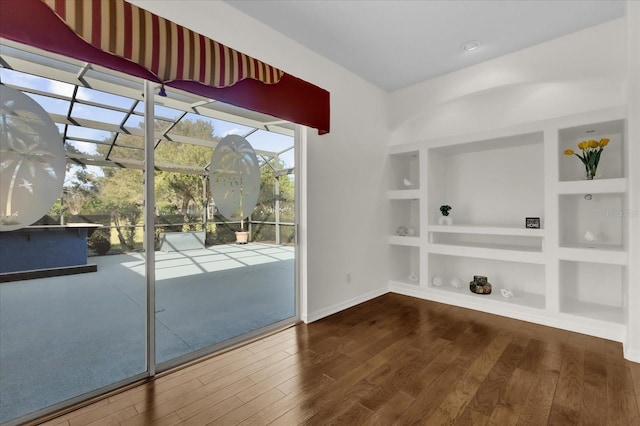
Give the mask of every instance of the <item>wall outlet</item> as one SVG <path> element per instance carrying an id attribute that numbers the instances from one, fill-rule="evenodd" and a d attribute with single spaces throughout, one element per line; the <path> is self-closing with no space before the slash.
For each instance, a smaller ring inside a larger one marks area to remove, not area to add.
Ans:
<path id="1" fill-rule="evenodd" d="M 351 283 L 351 273 L 347 273 L 346 276 L 346 281 L 347 283 Z"/>

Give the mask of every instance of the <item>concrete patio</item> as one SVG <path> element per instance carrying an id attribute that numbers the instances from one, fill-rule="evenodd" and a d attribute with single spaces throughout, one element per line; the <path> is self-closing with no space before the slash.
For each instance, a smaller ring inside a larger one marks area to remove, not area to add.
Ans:
<path id="1" fill-rule="evenodd" d="M 98 272 L 0 284 L 0 423 L 116 382 L 145 371 L 145 298 L 144 255 L 137 253 L 89 258 L 90 262 L 98 265 Z M 294 247 L 251 243 L 246 245 L 224 245 L 180 252 L 156 252 L 156 354 L 158 364 L 294 316 Z"/>

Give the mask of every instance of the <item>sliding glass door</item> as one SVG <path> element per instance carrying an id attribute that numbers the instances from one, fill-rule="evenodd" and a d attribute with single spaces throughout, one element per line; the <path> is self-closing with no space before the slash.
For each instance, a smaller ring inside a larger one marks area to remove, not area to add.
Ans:
<path id="1" fill-rule="evenodd" d="M 165 368 L 257 334 L 286 321 L 293 321 L 295 314 L 295 254 L 293 237 L 295 212 L 293 169 L 293 137 L 258 131 L 254 128 L 191 113 L 185 114 L 175 126 L 170 123 L 179 112 L 156 105 L 156 134 L 163 134 L 155 142 L 154 160 L 160 170 L 155 175 L 155 357 L 160 367 Z M 232 146 L 227 146 L 228 140 L 233 140 Z M 239 205 L 229 207 L 235 200 Z M 245 211 L 239 213 L 240 204 Z M 247 183 L 253 179 L 252 187 Z"/>
<path id="2" fill-rule="evenodd" d="M 0 423 L 18 424 L 117 388 L 218 349 L 293 322 L 296 318 L 295 239 L 295 154 L 292 124 L 181 92 L 168 90 L 165 98 L 153 93 L 160 90 L 118 73 L 16 47 L 2 46 L 2 61 L 12 66 L 0 69 L 1 83 L 35 102 L 51 120 L 53 137 L 41 137 L 15 122 L 15 117 L 26 116 L 10 102 L 2 105 L 2 143 L 0 155 L 0 214 L 2 222 L 0 252 Z M 24 227 L 9 229 L 20 212 L 35 210 L 34 199 L 50 193 L 52 202 Z M 243 145 L 237 157 L 222 155 L 225 161 L 215 161 L 216 150 L 229 134 Z M 225 194 L 245 193 L 252 181 L 252 197 L 242 196 L 241 210 L 225 207 Z M 56 190 L 43 189 L 38 179 L 54 179 L 62 186 Z M 222 175 L 228 178 L 226 190 L 211 184 Z M 155 98 L 152 109 L 144 101 Z M 43 75 L 30 74 L 32 68 Z"/>

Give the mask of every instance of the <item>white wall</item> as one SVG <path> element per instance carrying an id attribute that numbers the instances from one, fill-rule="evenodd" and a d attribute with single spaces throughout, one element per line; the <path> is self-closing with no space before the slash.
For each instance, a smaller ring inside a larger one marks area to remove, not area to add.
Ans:
<path id="1" fill-rule="evenodd" d="M 629 192 L 629 210 L 630 215 L 629 228 L 629 251 L 637 255 L 630 259 L 629 266 L 629 291 L 627 296 L 629 301 L 627 318 L 628 324 L 627 339 L 625 343 L 625 357 L 640 363 L 640 263 L 638 253 L 640 253 L 640 190 L 637 189 L 637 185 L 640 181 L 640 146 L 638 142 L 640 138 L 640 50 L 638 46 L 640 42 L 640 2 L 633 0 L 627 0 L 627 47 L 628 63 L 627 67 L 628 77 L 626 92 L 628 109 L 627 132 L 629 143 L 628 163 L 630 180 L 636 183 L 636 189 Z"/>
<path id="2" fill-rule="evenodd" d="M 625 19 L 621 18 L 559 38 L 393 92 L 390 105 L 390 124 L 393 131 L 392 144 L 396 144 L 457 134 L 471 133 L 613 106 L 623 105 L 625 101 L 623 84 L 626 73 Z"/>
<path id="3" fill-rule="evenodd" d="M 390 135 L 387 129 L 387 94 L 351 73 L 277 32 L 222 2 L 190 0 L 131 0 L 132 3 L 281 69 L 331 92 L 331 133 L 320 137 L 313 129 L 308 133 L 307 194 L 307 224 L 303 224 L 302 243 L 307 254 L 307 311 L 302 312 L 302 319 L 314 320 L 386 291 L 387 283 L 387 255 L 384 193 L 381 179 Z M 352 277 L 347 284 L 347 273 Z"/>

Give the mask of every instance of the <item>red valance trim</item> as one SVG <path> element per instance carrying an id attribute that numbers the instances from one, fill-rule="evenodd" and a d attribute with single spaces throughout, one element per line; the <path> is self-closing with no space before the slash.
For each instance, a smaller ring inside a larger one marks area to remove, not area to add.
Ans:
<path id="1" fill-rule="evenodd" d="M 225 102 L 234 105 L 263 113 L 318 129 L 321 134 L 330 132 L 330 96 L 329 92 L 305 81 L 284 73 L 279 82 L 272 84 L 265 84 L 249 78 L 241 80 L 229 87 L 213 87 L 187 79 L 182 66 L 181 80 L 175 79 L 168 82 L 162 81 L 156 74 L 142 66 L 122 57 L 111 54 L 95 47 L 84 40 L 73 31 L 41 0 L 2 0 L 0 18 L 0 36 L 27 45 L 119 71 L 134 76 L 161 83 Z M 230 56 L 234 67 L 251 68 L 264 75 L 269 73 L 266 64 L 238 52 Z M 147 42 L 149 36 L 142 34 L 133 34 L 132 43 L 122 51 L 136 50 L 148 59 L 152 57 L 148 51 L 139 47 Z M 100 27 L 100 34 L 108 33 L 108 37 L 101 36 L 101 43 L 119 37 L 103 25 L 92 25 L 92 34 L 96 33 Z M 201 76 L 203 71 L 216 79 L 209 66 L 195 62 L 191 72 L 196 69 Z M 207 47 L 200 42 L 207 37 L 198 35 L 191 38 L 190 43 L 198 44 L 200 50 Z M 191 59 L 182 57 L 181 63 L 191 63 Z M 158 67 L 163 67 L 163 59 L 158 57 Z M 99 0 L 87 0 L 101 4 L 110 4 Z M 162 38 L 159 32 L 155 36 L 160 43 Z M 225 69 L 230 69 L 231 64 L 225 62 Z M 165 21 L 165 25 L 169 25 L 170 21 Z"/>

